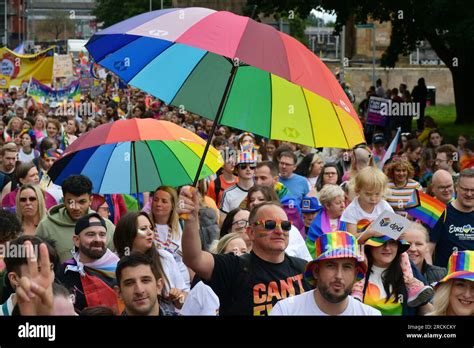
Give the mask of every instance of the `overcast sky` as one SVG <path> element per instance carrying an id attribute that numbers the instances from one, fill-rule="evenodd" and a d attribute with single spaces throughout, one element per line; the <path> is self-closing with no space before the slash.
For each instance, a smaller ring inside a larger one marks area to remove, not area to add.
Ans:
<path id="1" fill-rule="evenodd" d="M 335 22 L 336 18 L 336 15 L 333 15 L 326 12 L 318 11 L 313 9 L 312 12 L 317 18 L 324 18 L 322 19 L 326 22 L 330 22 L 329 21 Z"/>

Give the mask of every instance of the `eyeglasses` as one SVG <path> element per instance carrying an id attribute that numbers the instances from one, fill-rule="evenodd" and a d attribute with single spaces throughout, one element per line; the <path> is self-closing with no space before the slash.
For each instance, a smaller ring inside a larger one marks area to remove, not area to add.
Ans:
<path id="1" fill-rule="evenodd" d="M 438 187 L 437 186 L 438 190 L 442 191 L 446 191 L 452 189 L 453 187 L 453 185 L 449 185 L 445 186 L 439 186 Z"/>
<path id="2" fill-rule="evenodd" d="M 248 220 L 245 220 L 241 219 L 243 220 L 238 220 L 232 223 L 232 225 L 236 225 L 240 228 L 244 228 L 247 227 L 248 223 Z"/>
<path id="3" fill-rule="evenodd" d="M 29 202 L 33 202 L 37 201 L 37 198 L 32 196 L 33 197 L 20 197 L 19 201 L 23 203 L 27 202 L 28 199 Z"/>
<path id="4" fill-rule="evenodd" d="M 248 166 L 250 169 L 254 169 L 256 168 L 256 164 L 252 164 L 242 163 L 238 165 L 238 168 L 242 170 L 248 169 L 247 168 Z"/>
<path id="5" fill-rule="evenodd" d="M 294 164 L 287 163 L 283 162 L 279 162 L 280 165 L 283 166 L 294 166 Z"/>
<path id="6" fill-rule="evenodd" d="M 283 231 L 287 232 L 290 231 L 291 227 L 291 221 L 273 220 L 259 220 L 254 223 L 254 225 L 258 226 L 259 225 L 263 225 L 264 229 L 269 231 L 273 230 L 277 227 L 280 227 Z"/>
<path id="7" fill-rule="evenodd" d="M 469 194 L 471 193 L 474 194 L 474 189 L 463 188 L 463 187 L 459 185 L 458 188 L 462 191 L 466 193 L 470 193 Z"/>

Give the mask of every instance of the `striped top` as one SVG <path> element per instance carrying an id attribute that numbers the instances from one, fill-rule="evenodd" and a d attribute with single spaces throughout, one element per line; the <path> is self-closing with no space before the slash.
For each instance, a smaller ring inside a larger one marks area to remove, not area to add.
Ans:
<path id="1" fill-rule="evenodd" d="M 391 180 L 388 184 L 388 188 L 389 188 L 386 200 L 392 207 L 396 211 L 404 211 L 406 207 L 406 203 L 409 202 L 414 190 L 422 190 L 422 186 L 416 181 L 409 178 L 407 183 L 404 187 L 400 188 L 401 187 L 396 187 L 395 183 Z"/>

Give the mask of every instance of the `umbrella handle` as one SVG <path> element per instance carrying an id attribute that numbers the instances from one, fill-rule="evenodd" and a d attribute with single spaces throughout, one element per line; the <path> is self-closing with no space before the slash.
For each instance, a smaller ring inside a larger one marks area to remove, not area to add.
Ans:
<path id="1" fill-rule="evenodd" d="M 187 213 L 181 213 L 183 214 L 179 214 L 179 218 L 185 221 L 187 221 L 189 218 L 189 214 Z M 191 192 L 195 192 L 193 191 L 197 189 L 193 186 L 190 187 Z"/>

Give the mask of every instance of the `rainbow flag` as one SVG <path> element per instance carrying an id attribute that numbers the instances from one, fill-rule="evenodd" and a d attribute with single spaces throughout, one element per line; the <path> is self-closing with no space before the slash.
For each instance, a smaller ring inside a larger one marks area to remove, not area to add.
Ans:
<path id="1" fill-rule="evenodd" d="M 405 210 L 408 214 L 426 224 L 432 229 L 441 217 L 446 208 L 445 204 L 433 197 L 423 192 L 415 189 L 409 204 L 410 208 Z"/>
<path id="2" fill-rule="evenodd" d="M 31 77 L 30 81 L 27 94 L 33 98 L 36 102 L 41 104 L 48 103 L 56 103 L 60 105 L 71 100 L 78 102 L 80 101 L 81 93 L 81 89 L 79 80 L 73 81 L 68 85 L 63 88 L 59 89 L 53 89 L 50 87 L 43 84 L 39 81 Z"/>

